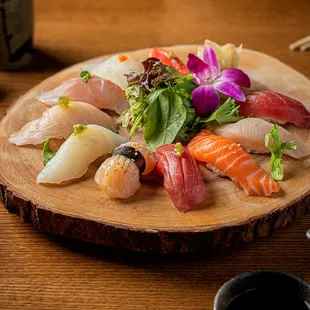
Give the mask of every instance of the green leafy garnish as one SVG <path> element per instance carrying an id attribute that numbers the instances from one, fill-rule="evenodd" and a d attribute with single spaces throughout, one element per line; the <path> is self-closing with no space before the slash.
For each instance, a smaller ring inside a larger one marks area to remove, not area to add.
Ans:
<path id="1" fill-rule="evenodd" d="M 282 142 L 280 138 L 280 134 L 279 129 L 277 124 L 275 124 L 273 129 L 270 130 L 265 136 L 265 146 L 271 153 L 270 165 L 270 169 L 271 175 L 274 180 L 282 180 L 284 176 L 283 169 L 283 161 L 282 156 L 285 150 L 296 150 L 297 146 L 295 144 L 293 140 L 289 142 Z M 270 145 L 270 139 L 274 142 Z"/>
<path id="2" fill-rule="evenodd" d="M 174 151 L 176 155 L 176 156 L 181 157 L 184 151 L 183 150 L 182 144 L 178 142 L 178 144 L 177 142 L 174 150 Z"/>
<path id="3" fill-rule="evenodd" d="M 59 104 L 58 104 L 61 109 L 65 110 L 69 109 L 70 104 L 71 100 L 69 97 L 65 96 L 60 96 L 59 99 Z"/>
<path id="4" fill-rule="evenodd" d="M 80 135 L 83 132 L 87 129 L 87 126 L 85 125 L 80 124 L 76 124 L 75 126 L 74 124 L 74 130 L 73 135 L 76 136 Z"/>
<path id="5" fill-rule="evenodd" d="M 53 153 L 50 147 L 50 139 L 47 139 L 45 143 L 44 142 L 43 153 L 43 165 L 45 166 L 55 155 L 55 153 Z"/>
<path id="6" fill-rule="evenodd" d="M 85 70 L 80 72 L 80 77 L 82 78 L 83 82 L 88 83 L 88 82 L 91 77 L 91 76 L 90 72 L 89 72 Z"/>

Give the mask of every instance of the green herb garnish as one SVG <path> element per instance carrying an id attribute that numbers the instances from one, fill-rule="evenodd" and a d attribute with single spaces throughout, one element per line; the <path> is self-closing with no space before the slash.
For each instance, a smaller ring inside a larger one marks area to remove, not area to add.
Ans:
<path id="1" fill-rule="evenodd" d="M 176 156 L 181 157 L 184 151 L 183 150 L 182 144 L 178 142 L 178 144 L 177 142 L 174 150 L 174 151 L 176 155 Z"/>
<path id="2" fill-rule="evenodd" d="M 85 70 L 80 72 L 80 77 L 82 78 L 83 82 L 88 83 L 89 79 L 92 77 L 90 73 L 91 72 L 89 72 Z"/>
<path id="3" fill-rule="evenodd" d="M 295 145 L 294 141 L 286 142 L 282 142 L 280 138 L 280 134 L 279 129 L 277 124 L 275 124 L 273 129 L 270 130 L 265 136 L 265 146 L 271 153 L 270 165 L 270 169 L 271 175 L 274 180 L 282 180 L 284 176 L 283 169 L 283 161 L 282 156 L 285 150 L 296 150 L 297 146 Z M 270 140 L 272 139 L 273 143 L 270 147 Z"/>
<path id="4" fill-rule="evenodd" d="M 44 142 L 43 153 L 43 165 L 45 166 L 55 155 L 55 153 L 53 153 L 50 147 L 50 139 L 47 139 L 45 143 Z"/>
<path id="5" fill-rule="evenodd" d="M 59 105 L 58 103 L 59 107 L 63 110 L 65 110 L 69 109 L 70 104 L 71 100 L 69 97 L 65 96 L 60 96 L 59 99 Z"/>
<path id="6" fill-rule="evenodd" d="M 81 135 L 82 131 L 83 133 L 87 128 L 87 126 L 85 125 L 80 124 L 76 124 L 75 126 L 74 124 L 74 130 L 73 135 L 76 136 Z"/>

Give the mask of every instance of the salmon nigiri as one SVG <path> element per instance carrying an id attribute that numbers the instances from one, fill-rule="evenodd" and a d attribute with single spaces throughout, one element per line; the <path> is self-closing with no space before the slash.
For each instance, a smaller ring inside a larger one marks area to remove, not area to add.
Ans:
<path id="1" fill-rule="evenodd" d="M 156 167 L 158 172 L 164 176 L 164 186 L 175 206 L 179 211 L 184 212 L 189 211 L 205 200 L 205 186 L 198 166 L 195 160 L 191 155 L 187 148 L 178 143 L 176 144 L 170 144 L 159 147 L 156 151 L 157 160 L 158 160 Z"/>
<path id="2" fill-rule="evenodd" d="M 82 102 L 76 102 L 72 101 L 67 97 L 63 97 L 58 105 L 46 110 L 41 117 L 26 124 L 18 131 L 13 133 L 9 138 L 10 143 L 18 145 L 34 144 L 33 145 L 44 143 L 48 138 L 63 139 L 69 138 L 73 131 L 73 125 L 78 124 L 94 124 L 103 126 L 115 132 L 117 127 L 115 122 L 111 116 L 89 104 Z"/>
<path id="3" fill-rule="evenodd" d="M 75 78 L 68 80 L 54 89 L 40 94 L 38 98 L 44 104 L 52 106 L 57 104 L 61 96 L 69 96 L 72 100 L 86 102 L 100 109 L 105 109 L 115 111 L 119 114 L 127 108 L 128 106 L 127 100 L 125 94 L 119 86 L 107 80 L 97 77 L 92 77 L 86 82 L 81 78 Z"/>
<path id="4" fill-rule="evenodd" d="M 199 161 L 206 162 L 208 168 L 217 170 L 223 175 L 228 176 L 239 188 L 244 190 L 248 196 L 269 196 L 273 193 L 279 192 L 280 188 L 279 184 L 275 182 L 267 172 L 246 152 L 237 144 L 231 140 L 214 134 L 207 130 L 203 130 L 192 139 L 188 145 L 188 149 L 194 158 Z"/>
<path id="5" fill-rule="evenodd" d="M 239 102 L 240 106 L 239 114 L 246 117 L 250 116 L 254 117 L 263 118 L 281 124 L 290 123 L 294 124 L 299 127 L 304 128 L 310 128 L 310 112 L 306 109 L 304 105 L 298 101 L 289 97 L 269 90 L 259 91 L 251 93 L 246 95 L 246 102 Z"/>

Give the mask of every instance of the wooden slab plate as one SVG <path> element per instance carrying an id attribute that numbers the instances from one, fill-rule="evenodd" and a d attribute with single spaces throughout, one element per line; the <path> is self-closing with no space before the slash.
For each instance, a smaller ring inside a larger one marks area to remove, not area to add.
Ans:
<path id="1" fill-rule="evenodd" d="M 182 252 L 207 251 L 226 248 L 241 242 L 247 242 L 266 235 L 274 229 L 281 227 L 310 210 L 310 157 L 298 161 L 285 156 L 285 180 L 280 182 L 281 192 L 271 198 L 249 197 L 237 188 L 230 180 L 216 177 L 205 168 L 203 172 L 206 183 L 206 199 L 203 205 L 196 210 L 183 214 L 175 209 L 163 187 L 157 183 L 144 183 L 135 196 L 125 201 L 107 199 L 96 185 L 93 179 L 97 166 L 92 165 L 86 175 L 79 181 L 65 186 L 44 186 L 36 184 L 36 176 L 43 167 L 40 147 L 16 147 L 8 143 L 8 136 L 13 132 L 18 130 L 27 122 L 39 117 L 46 107 L 35 99 L 40 92 L 50 90 L 70 77 L 76 76 L 86 64 L 101 61 L 106 57 L 101 57 L 64 70 L 44 81 L 27 93 L 12 106 L 2 121 L 0 127 L 0 195 L 7 210 L 20 216 L 23 220 L 32 222 L 37 228 L 55 234 L 114 247 L 119 247 L 137 251 L 145 251 L 165 253 L 170 252 Z M 253 89 L 270 89 L 288 95 L 301 101 L 310 109 L 310 81 L 302 75 L 274 58 L 255 51 L 243 49 L 240 67 L 249 74 L 253 82 Z M 197 45 L 172 46 L 171 49 L 185 61 L 189 52 L 196 52 Z M 310 142 L 310 130 L 305 130 L 292 126 L 287 127 L 306 142 Z M 145 49 L 127 53 L 142 61 L 146 58 L 150 49 Z M 255 156 L 259 163 L 268 171 L 269 156 Z"/>

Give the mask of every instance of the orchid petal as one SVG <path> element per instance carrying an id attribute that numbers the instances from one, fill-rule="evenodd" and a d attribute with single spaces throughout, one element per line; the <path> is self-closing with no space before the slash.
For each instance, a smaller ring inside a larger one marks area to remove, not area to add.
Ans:
<path id="1" fill-rule="evenodd" d="M 189 70 L 197 76 L 199 80 L 204 81 L 209 79 L 210 77 L 210 73 L 209 66 L 205 63 L 199 58 L 195 55 L 191 53 L 188 56 L 187 66 Z"/>
<path id="2" fill-rule="evenodd" d="M 219 101 L 218 95 L 211 85 L 204 85 L 195 89 L 192 93 L 193 105 L 195 109 L 196 114 L 203 117 L 207 117 L 208 116 L 218 107 Z"/>
<path id="3" fill-rule="evenodd" d="M 218 91 L 238 101 L 245 101 L 245 99 L 246 99 L 244 94 L 237 85 L 234 84 L 234 83 L 227 80 L 223 80 L 221 81 L 219 80 L 213 84 L 213 87 Z"/>
<path id="4" fill-rule="evenodd" d="M 203 51 L 203 61 L 207 64 L 208 64 L 211 75 L 211 77 L 213 80 L 219 76 L 220 72 L 220 67 L 214 51 L 210 46 L 206 46 Z"/>
<path id="5" fill-rule="evenodd" d="M 235 68 L 229 68 L 224 70 L 223 70 L 218 80 L 216 81 L 227 80 L 228 80 L 241 87 L 244 87 L 249 88 L 251 85 L 250 79 L 247 74 L 245 74 L 242 70 Z"/>

